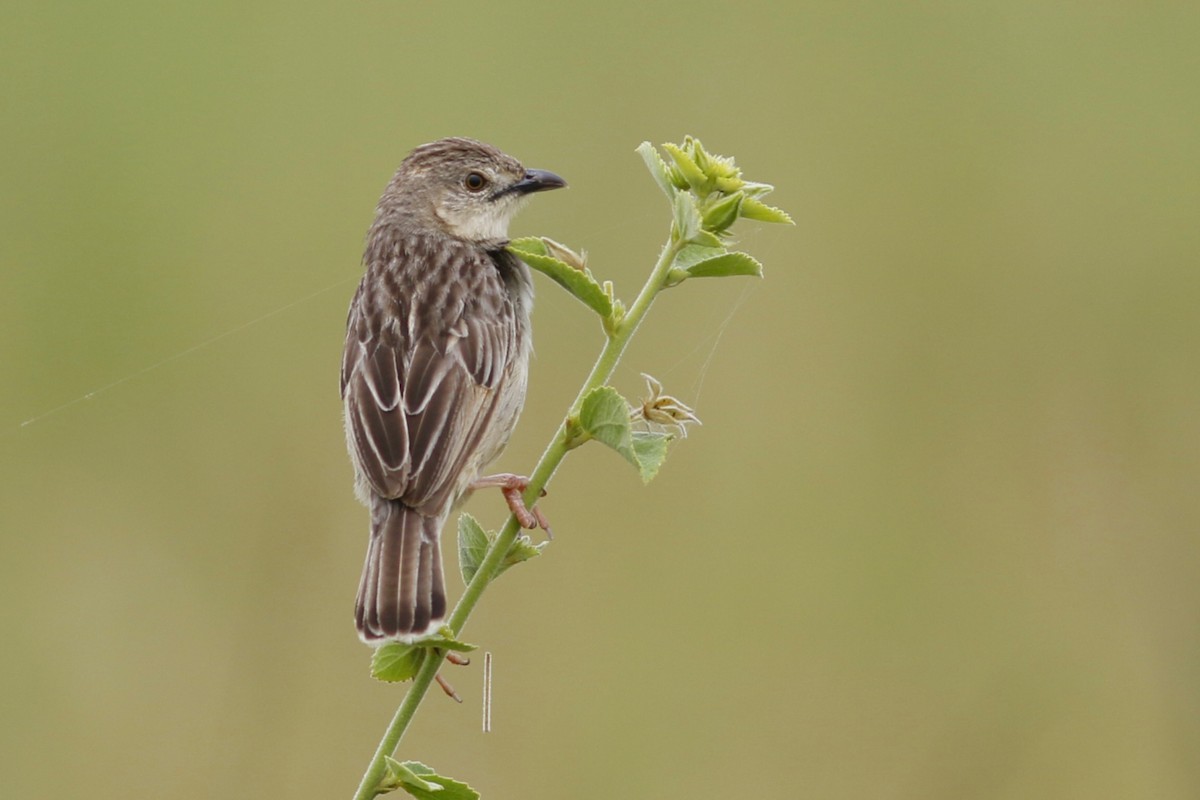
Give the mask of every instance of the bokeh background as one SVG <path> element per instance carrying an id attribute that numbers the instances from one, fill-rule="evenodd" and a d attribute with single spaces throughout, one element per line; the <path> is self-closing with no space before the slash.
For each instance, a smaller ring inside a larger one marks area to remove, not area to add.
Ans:
<path id="1" fill-rule="evenodd" d="M 0 757 L 4 797 L 349 797 L 403 690 L 374 682 L 350 615 L 367 530 L 344 451 L 336 370 L 363 237 L 380 190 L 411 146 L 445 135 L 473 135 L 571 180 L 571 190 L 538 197 L 513 228 L 588 249 L 593 270 L 631 297 L 658 251 L 670 213 L 632 148 L 693 134 L 769 183 L 798 226 L 743 225 L 740 243 L 767 264 L 766 280 L 694 281 L 660 299 L 614 382 L 635 397 L 648 371 L 704 419 L 650 486 L 598 445 L 571 455 L 544 505 L 559 534 L 545 556 L 504 576 L 463 634 L 495 654 L 494 732 L 480 733 L 480 664 L 451 671 L 464 705 L 431 696 L 401 750 L 498 798 L 826 797 L 831 798 L 1191 798 L 1200 794 L 1200 276 L 1199 15 L 1192 3 L 559 3 L 7 2 L 0 37 L 0 599 L 4 665 Z M 523 472 L 532 466 L 601 344 L 597 323 L 559 288 L 540 278 L 532 388 L 522 424 L 498 468 Z M 485 494 L 468 507 L 492 527 L 504 517 L 500 500 Z"/>

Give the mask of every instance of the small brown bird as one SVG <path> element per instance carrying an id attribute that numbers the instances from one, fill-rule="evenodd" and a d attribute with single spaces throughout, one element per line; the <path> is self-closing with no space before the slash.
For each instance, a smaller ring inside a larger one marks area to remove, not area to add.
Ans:
<path id="1" fill-rule="evenodd" d="M 448 138 L 417 147 L 402 163 L 381 197 L 364 249 L 365 274 L 349 308 L 341 377 L 347 444 L 356 472 L 356 495 L 371 511 L 369 546 L 357 596 L 355 619 L 360 639 L 375 646 L 388 640 L 414 641 L 437 630 L 445 617 L 447 605 L 439 538 L 449 513 L 473 487 L 499 486 L 525 526 L 535 520 L 519 500 L 527 481 L 511 474 L 479 479 L 481 468 L 499 455 L 508 441 L 524 401 L 531 341 L 529 320 L 533 287 L 528 267 L 505 250 L 508 224 L 531 193 L 563 187 L 566 181 L 551 172 L 529 169 L 490 145 L 464 138 Z"/>

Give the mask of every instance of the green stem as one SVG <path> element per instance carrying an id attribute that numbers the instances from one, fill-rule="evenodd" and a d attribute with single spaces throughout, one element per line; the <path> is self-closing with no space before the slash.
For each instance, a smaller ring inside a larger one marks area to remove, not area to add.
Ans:
<path id="1" fill-rule="evenodd" d="M 394 753 L 401 737 L 406 730 L 429 687 L 436 675 L 442 660 L 441 653 L 430 648 L 423 663 L 379 744 L 354 796 L 354 800 L 371 800 L 378 795 L 377 789 L 386 772 L 386 758 Z"/>
<path id="2" fill-rule="evenodd" d="M 567 417 L 560 425 L 530 476 L 530 483 L 524 497 L 526 503 L 532 506 L 569 451 L 568 420 L 578 417 L 584 399 L 589 392 L 606 384 L 629 343 L 656 296 L 665 287 L 668 271 L 682 246 L 673 234 L 646 282 L 622 320 L 613 327 L 605 346 L 569 410 Z M 370 800 L 378 794 L 377 789 L 386 772 L 386 758 L 394 752 L 440 668 L 444 652 L 430 648 L 413 682 L 382 738 L 357 790 L 353 800 Z M 519 522 L 511 515 L 491 546 L 446 622 L 458 638 L 475 606 L 520 532 Z"/>

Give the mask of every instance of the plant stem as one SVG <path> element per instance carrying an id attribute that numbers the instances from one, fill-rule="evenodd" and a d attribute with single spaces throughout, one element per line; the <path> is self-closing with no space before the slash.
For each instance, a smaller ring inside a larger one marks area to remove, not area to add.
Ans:
<path id="1" fill-rule="evenodd" d="M 386 758 L 393 754 L 429 687 L 436 675 L 442 660 L 441 652 L 430 649 L 427 653 L 424 661 L 379 744 L 354 796 L 354 800 L 371 800 L 378 795 L 377 789 L 386 772 Z"/>
<path id="2" fill-rule="evenodd" d="M 530 476 L 530 482 L 523 498 L 530 507 L 540 498 L 541 492 L 569 451 L 568 421 L 579 415 L 585 397 L 593 390 L 605 385 L 656 296 L 665 287 L 667 274 L 682 245 L 673 234 L 646 282 L 624 317 L 614 328 L 564 420 L 560 425 Z M 370 800 L 377 795 L 377 789 L 386 772 L 386 758 L 393 754 L 441 666 L 444 652 L 430 648 L 411 685 L 383 737 L 354 796 L 354 800 Z M 521 531 L 518 521 L 510 515 L 446 622 L 457 639 L 482 594 L 493 579 L 497 569 Z"/>

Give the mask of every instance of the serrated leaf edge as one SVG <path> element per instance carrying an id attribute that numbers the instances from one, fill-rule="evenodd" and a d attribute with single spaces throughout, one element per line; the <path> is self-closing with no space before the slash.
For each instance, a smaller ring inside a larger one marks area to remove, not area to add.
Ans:
<path id="1" fill-rule="evenodd" d="M 677 190 L 671 182 L 667 165 L 657 151 L 649 141 L 644 141 L 635 150 L 640 154 L 653 178 L 668 199 L 673 201 L 674 194 Z"/>

